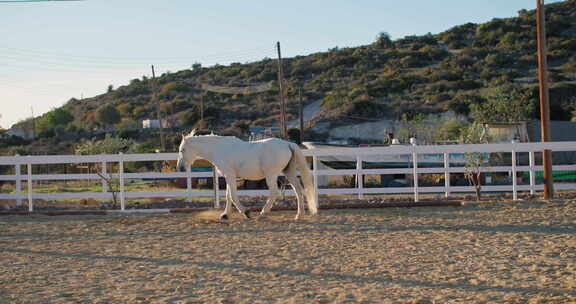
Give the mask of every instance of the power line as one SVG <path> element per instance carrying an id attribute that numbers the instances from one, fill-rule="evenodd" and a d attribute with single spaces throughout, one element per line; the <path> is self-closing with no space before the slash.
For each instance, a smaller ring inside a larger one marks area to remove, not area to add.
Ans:
<path id="1" fill-rule="evenodd" d="M 68 61 L 73 60 L 97 62 L 98 63 L 102 61 L 106 63 L 120 63 L 124 64 L 128 63 L 141 65 L 148 60 L 161 61 L 167 56 L 157 57 L 145 57 L 135 58 L 134 56 L 130 57 L 116 57 L 94 56 L 87 56 L 65 53 L 49 52 L 16 48 L 5 46 L 0 46 L 4 51 L 9 50 L 12 55 L 18 56 L 51 57 L 65 57 L 60 59 Z M 246 56 L 262 54 L 272 55 L 273 54 L 270 50 L 262 48 L 252 48 L 254 49 L 239 50 L 224 52 L 213 53 L 202 55 L 195 55 L 179 57 L 169 56 L 172 60 L 178 60 L 173 62 L 181 62 L 185 60 L 198 60 L 198 58 L 205 59 L 225 59 L 232 56 Z M 57 60 L 61 58 L 53 58 Z"/>
<path id="2" fill-rule="evenodd" d="M 85 1 L 83 0 L 18 0 L 2 0 L 0 3 L 27 3 L 46 2 L 70 2 Z"/>
<path id="3" fill-rule="evenodd" d="M 0 58 L 0 66 L 11 68 L 33 68 L 36 70 L 43 70 L 69 72 L 80 72 L 87 71 L 91 73 L 97 72 L 102 74 L 105 70 L 134 69 L 143 66 L 145 62 L 123 62 L 107 61 L 103 60 L 99 61 L 93 61 L 80 59 L 70 60 L 70 58 L 61 58 L 42 55 L 22 54 L 11 52 L 2 57 L 4 58 Z M 260 57 L 265 58 L 267 54 L 260 51 L 254 51 L 250 52 L 240 52 L 233 55 L 222 55 L 218 54 L 194 57 L 187 60 L 169 60 L 165 61 L 156 59 L 157 65 L 168 66 L 175 69 L 188 69 L 192 63 L 199 59 L 204 62 L 209 61 L 217 62 L 221 60 L 225 61 L 224 64 L 244 60 L 250 58 L 250 62 L 258 62 L 255 58 Z"/>

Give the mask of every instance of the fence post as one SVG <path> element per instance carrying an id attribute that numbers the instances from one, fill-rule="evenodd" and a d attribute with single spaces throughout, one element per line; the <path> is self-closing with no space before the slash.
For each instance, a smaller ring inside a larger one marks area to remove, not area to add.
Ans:
<path id="1" fill-rule="evenodd" d="M 517 164 L 515 163 L 517 162 L 516 158 L 516 154 L 515 150 L 512 150 L 512 186 L 513 196 L 513 200 L 517 200 L 518 199 L 517 194 L 517 175 L 516 168 Z M 514 145 L 514 142 L 511 144 Z"/>
<path id="2" fill-rule="evenodd" d="M 318 202 L 319 202 L 319 196 L 318 177 L 318 157 L 314 155 L 312 157 L 313 161 L 312 165 L 313 165 L 312 171 L 313 177 L 314 189 L 315 201 Z"/>
<path id="3" fill-rule="evenodd" d="M 186 176 L 187 184 L 187 190 L 188 202 L 192 202 L 192 191 L 191 170 L 191 166 L 187 166 L 186 169 L 187 178 Z"/>
<path id="4" fill-rule="evenodd" d="M 220 206 L 219 186 L 219 177 L 215 166 L 213 166 L 213 177 L 214 197 L 214 208 L 219 208 Z"/>
<path id="5" fill-rule="evenodd" d="M 28 208 L 29 212 L 33 212 L 33 197 L 32 193 L 33 189 L 32 180 L 32 166 L 30 156 L 27 156 L 27 178 L 28 198 Z"/>
<path id="6" fill-rule="evenodd" d="M 17 197 L 16 203 L 17 207 L 22 205 L 22 200 L 20 197 L 21 193 L 22 195 L 21 188 L 22 188 L 21 183 L 21 163 L 19 160 L 16 162 L 15 169 L 15 179 L 16 177 L 15 184 L 15 189 Z M 16 154 L 17 158 L 21 159 L 19 154 Z"/>
<path id="7" fill-rule="evenodd" d="M 450 165 L 449 158 L 449 153 L 445 153 L 443 154 L 444 158 L 444 166 L 445 172 L 444 170 L 445 186 L 445 198 L 448 198 L 450 193 L 450 174 L 449 169 Z"/>
<path id="8" fill-rule="evenodd" d="M 123 153 L 119 151 L 119 186 L 119 190 L 121 209 L 123 212 L 125 209 L 125 197 L 124 176 L 124 168 Z"/>
<path id="9" fill-rule="evenodd" d="M 414 201 L 417 202 L 419 201 L 419 194 L 418 179 L 418 175 L 417 171 L 418 167 L 418 162 L 416 150 L 416 138 L 410 138 L 410 143 L 412 144 L 412 148 L 413 172 L 413 177 L 414 197 Z"/>
<path id="10" fill-rule="evenodd" d="M 362 194 L 363 186 L 363 174 L 359 171 L 362 170 L 362 159 L 360 155 L 356 155 L 356 183 L 358 191 L 358 199 L 363 199 L 364 197 L 363 192 Z"/>
<path id="11" fill-rule="evenodd" d="M 534 151 L 530 151 L 529 154 L 529 164 L 530 172 L 529 170 L 530 186 L 530 195 L 535 195 L 535 153 Z"/>
<path id="12" fill-rule="evenodd" d="M 106 177 L 107 173 L 107 165 L 106 161 L 102 161 L 101 164 L 101 172 L 102 176 Z M 102 186 L 102 191 L 103 193 L 107 193 L 108 191 L 108 183 L 106 179 L 105 178 L 101 178 Z"/>

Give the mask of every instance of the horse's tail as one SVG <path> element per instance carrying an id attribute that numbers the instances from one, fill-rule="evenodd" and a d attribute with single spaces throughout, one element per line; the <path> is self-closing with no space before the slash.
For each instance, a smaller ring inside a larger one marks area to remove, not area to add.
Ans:
<path id="1" fill-rule="evenodd" d="M 297 144 L 290 143 L 289 147 L 292 152 L 292 157 L 291 162 L 294 162 L 295 166 L 294 167 L 298 168 L 303 182 L 305 196 L 308 203 L 308 207 L 312 215 L 317 215 L 319 209 L 313 181 L 312 175 L 309 168 L 304 156 Z"/>

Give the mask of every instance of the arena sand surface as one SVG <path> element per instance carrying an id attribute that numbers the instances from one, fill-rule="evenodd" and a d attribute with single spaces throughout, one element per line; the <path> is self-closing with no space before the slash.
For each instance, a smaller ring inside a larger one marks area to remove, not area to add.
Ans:
<path id="1" fill-rule="evenodd" d="M 437 208 L 338 210 L 324 211 L 320 217 L 293 222 L 294 211 L 273 212 L 268 218 L 260 220 L 242 220 L 235 217 L 227 223 L 218 223 L 216 210 L 193 214 L 91 216 L 0 216 L 0 303 L 576 303 L 576 202 L 570 199 L 548 202 L 487 202 L 456 208 Z"/>

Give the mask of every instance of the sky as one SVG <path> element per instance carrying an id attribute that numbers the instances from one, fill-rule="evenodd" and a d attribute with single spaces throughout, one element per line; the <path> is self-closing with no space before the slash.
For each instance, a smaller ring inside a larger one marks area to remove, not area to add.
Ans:
<path id="1" fill-rule="evenodd" d="M 44 113 L 62 105 L 72 98 L 85 98 L 105 93 L 109 85 L 116 87 L 128 84 L 131 79 L 151 76 L 151 65 L 155 65 L 156 75 L 169 71 L 173 72 L 191 68 L 192 64 L 201 63 L 205 68 L 217 64 L 225 65 L 235 62 L 245 63 L 277 57 L 275 46 L 277 41 L 281 42 L 282 57 L 291 57 L 326 51 L 335 47 L 353 47 L 372 43 L 380 32 L 387 32 L 393 40 L 411 35 L 435 34 L 465 23 L 483 23 L 495 18 L 515 17 L 520 9 L 535 9 L 536 0 L 490 0 L 478 1 L 444 0 L 431 1 L 427 0 L 357 0 L 226 1 L 154 0 L 85 0 L 78 2 L 0 3 L 0 127 L 7 128 L 18 121 Z"/>

